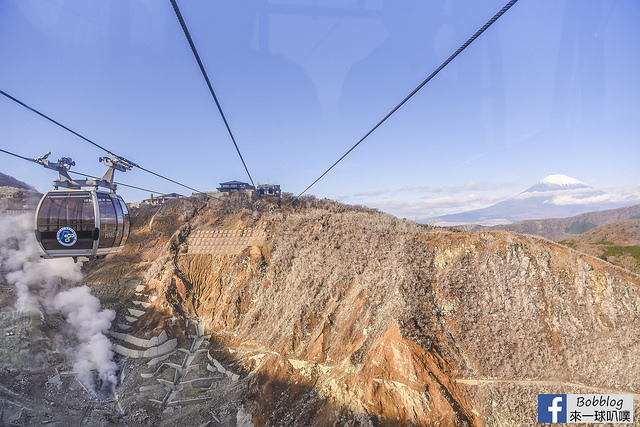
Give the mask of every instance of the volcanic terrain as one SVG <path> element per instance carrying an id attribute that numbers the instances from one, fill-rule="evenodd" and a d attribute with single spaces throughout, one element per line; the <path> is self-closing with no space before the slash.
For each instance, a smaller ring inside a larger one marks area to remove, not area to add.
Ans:
<path id="1" fill-rule="evenodd" d="M 636 414 L 640 401 L 640 276 L 602 260 L 541 238 L 502 231 L 467 233 L 424 226 L 374 211 L 310 197 L 297 200 L 262 199 L 259 204 L 242 194 L 215 200 L 196 198 L 174 200 L 159 206 L 144 205 L 132 211 L 132 233 L 123 252 L 83 264 L 84 280 L 105 308 L 116 312 L 110 333 L 117 365 L 117 383 L 110 389 L 87 390 L 69 372 L 68 361 L 53 337 L 64 325 L 60 317 L 19 312 L 12 307 L 15 296 L 7 281 L 2 287 L 2 369 L 0 373 L 0 423 L 71 425 L 360 425 L 473 425 L 520 426 L 537 424 L 537 393 L 634 393 Z"/>

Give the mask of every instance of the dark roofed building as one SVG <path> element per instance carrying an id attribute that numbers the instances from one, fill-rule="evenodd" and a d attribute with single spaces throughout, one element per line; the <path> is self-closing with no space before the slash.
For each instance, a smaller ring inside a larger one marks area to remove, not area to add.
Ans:
<path id="1" fill-rule="evenodd" d="M 281 197 L 281 190 L 280 185 L 274 184 L 263 184 L 258 186 L 256 191 L 258 195 L 268 195 L 272 196 Z"/>
<path id="2" fill-rule="evenodd" d="M 251 185 L 245 182 L 235 181 L 230 181 L 228 182 L 220 183 L 220 187 L 217 188 L 218 191 L 223 192 L 231 193 L 239 191 L 253 191 L 255 188 Z"/>

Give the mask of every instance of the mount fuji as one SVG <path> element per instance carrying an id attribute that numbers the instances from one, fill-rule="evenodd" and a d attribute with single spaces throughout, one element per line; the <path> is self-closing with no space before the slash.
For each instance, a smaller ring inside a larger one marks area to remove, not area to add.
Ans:
<path id="1" fill-rule="evenodd" d="M 509 224 L 514 222 L 531 219 L 559 218 L 577 215 L 581 213 L 623 207 L 626 203 L 608 203 L 605 191 L 597 190 L 574 178 L 565 175 L 557 174 L 548 176 L 516 196 L 510 198 L 486 208 L 442 216 L 435 219 L 437 225 L 454 225 L 470 223 L 485 225 Z"/>
<path id="2" fill-rule="evenodd" d="M 560 174 L 556 174 L 554 175 L 550 175 L 540 181 L 522 193 L 553 191 L 560 190 L 568 190 L 584 188 L 590 188 L 588 185 L 576 179 Z"/>

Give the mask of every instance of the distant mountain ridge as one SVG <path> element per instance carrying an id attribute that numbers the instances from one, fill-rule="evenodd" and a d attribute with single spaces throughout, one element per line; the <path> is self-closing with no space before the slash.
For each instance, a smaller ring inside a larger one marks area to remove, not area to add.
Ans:
<path id="1" fill-rule="evenodd" d="M 605 260 L 640 275 L 640 214 L 629 219 L 605 224 L 594 228 L 588 231 L 560 242 L 577 250 Z"/>
<path id="2" fill-rule="evenodd" d="M 566 242 L 581 244 L 605 244 L 625 246 L 640 246 L 640 218 L 633 218 L 631 219 L 622 220 L 604 224 L 594 228 L 584 233 L 566 239 Z"/>
<path id="3" fill-rule="evenodd" d="M 446 225 L 475 224 L 489 226 L 515 223 L 519 221 L 552 218 L 564 218 L 587 212 L 619 208 L 629 204 L 629 202 L 620 202 L 610 201 L 605 192 L 594 188 L 576 179 L 560 174 L 548 176 L 521 193 L 508 199 L 488 207 L 455 214 L 446 215 L 436 218 L 435 225 Z"/>
<path id="4" fill-rule="evenodd" d="M 11 211 L 16 211 L 35 210 L 41 195 L 35 188 L 28 184 L 0 172 L 0 212 Z"/>
<path id="5" fill-rule="evenodd" d="M 13 177 L 0 172 L 0 186 L 4 186 L 28 190 L 34 190 L 34 187 Z"/>
<path id="6" fill-rule="evenodd" d="M 570 238 L 588 231 L 599 226 L 625 220 L 636 219 L 640 216 L 640 204 L 637 204 L 621 208 L 583 213 L 578 215 L 564 218 L 553 218 L 534 220 L 527 220 L 518 222 L 511 224 L 506 224 L 489 227 L 493 230 L 502 230 L 535 235 L 547 238 L 556 241 L 561 241 Z M 478 229 L 486 229 L 483 226 Z"/>

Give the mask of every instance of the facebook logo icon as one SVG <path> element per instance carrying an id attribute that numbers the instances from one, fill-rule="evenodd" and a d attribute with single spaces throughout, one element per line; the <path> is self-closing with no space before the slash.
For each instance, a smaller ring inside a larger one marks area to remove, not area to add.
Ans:
<path id="1" fill-rule="evenodd" d="M 538 423 L 567 423 L 567 396 L 564 394 L 538 394 Z"/>

